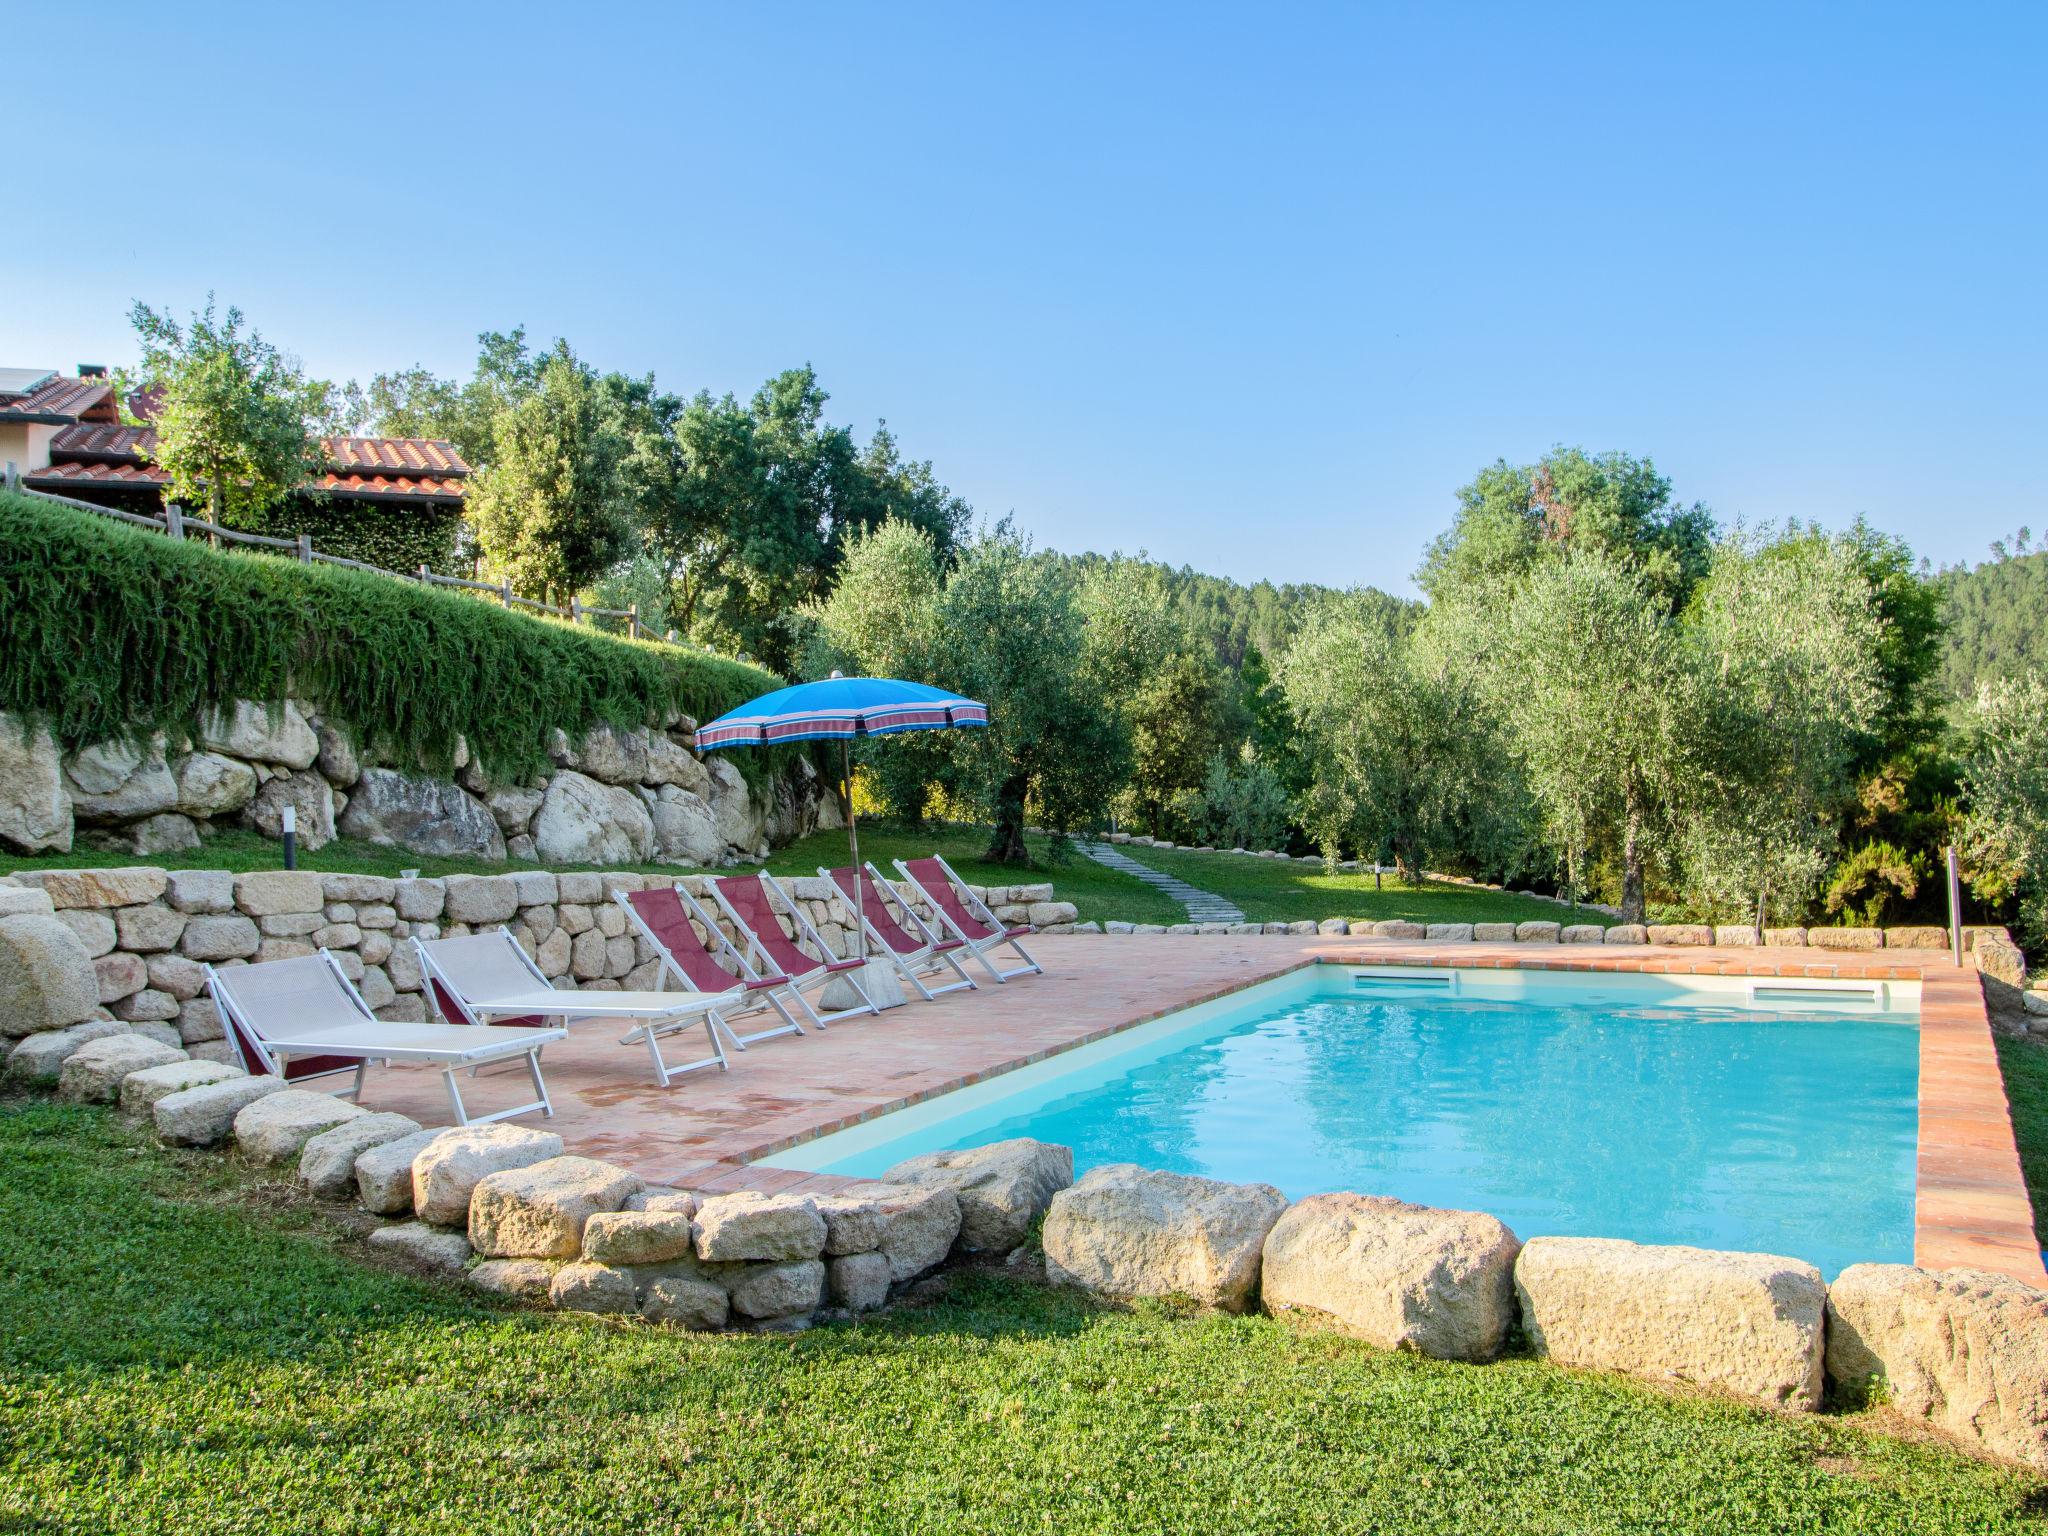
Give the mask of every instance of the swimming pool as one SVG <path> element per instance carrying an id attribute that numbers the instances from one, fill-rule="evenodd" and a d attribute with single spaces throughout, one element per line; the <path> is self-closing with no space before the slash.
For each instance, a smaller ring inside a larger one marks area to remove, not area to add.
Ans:
<path id="1" fill-rule="evenodd" d="M 1278 1186 L 1290 1197 L 1348 1189 L 1497 1215 L 1520 1235 L 1594 1235 L 1780 1253 L 1808 1259 L 1830 1277 L 1852 1261 L 1911 1261 L 1918 1082 L 1919 984 L 1316 965 L 769 1157 L 769 1165 L 869 1177 L 916 1153 L 1028 1135 L 1074 1148 L 1077 1169 L 1114 1161 Z"/>

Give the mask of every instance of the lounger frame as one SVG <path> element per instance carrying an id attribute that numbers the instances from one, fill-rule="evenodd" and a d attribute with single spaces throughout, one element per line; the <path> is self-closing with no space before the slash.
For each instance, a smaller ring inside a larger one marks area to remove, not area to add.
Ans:
<path id="1" fill-rule="evenodd" d="M 343 1067 L 288 1080 L 286 1069 L 291 1057 L 358 1056 L 351 1086 L 336 1095 L 360 1100 L 369 1065 L 401 1062 L 439 1065 L 456 1125 L 490 1123 L 539 1110 L 543 1116 L 553 1116 L 552 1104 L 541 1069 L 540 1054 L 545 1045 L 567 1038 L 565 1029 L 525 1030 L 520 1036 L 478 1041 L 473 1047 L 454 1050 L 384 1043 L 373 1046 L 338 1040 L 277 1041 L 267 1037 L 236 994 L 232 975 L 204 965 L 205 984 L 246 1067 L 275 1074 L 281 1081 L 305 1082 L 351 1070 Z M 477 1116 L 470 1115 L 462 1098 L 456 1073 L 516 1057 L 524 1060 L 535 1095 L 533 1102 Z M 323 946 L 317 954 L 366 1026 L 382 1025 L 331 952 Z"/>
<path id="2" fill-rule="evenodd" d="M 974 896 L 967 885 L 940 855 L 932 854 L 931 859 L 951 882 L 952 892 L 969 913 L 988 925 L 994 932 L 981 935 L 969 933 L 900 858 L 892 861 L 899 874 L 929 905 L 942 930 L 949 930 L 963 942 L 963 946 L 1000 983 L 1025 974 L 1043 974 L 1043 968 L 1021 944 L 1021 934 L 1002 922 L 979 897 Z M 989 958 L 989 952 L 1008 946 L 1025 964 L 1005 972 Z"/>
<path id="3" fill-rule="evenodd" d="M 584 992 L 557 987 L 541 970 L 506 927 L 495 930 L 539 989 L 564 1000 L 560 1006 L 534 1010 L 529 998 L 515 1008 L 500 1009 L 468 997 L 435 960 L 429 946 L 436 941 L 410 940 L 434 999 L 451 1001 L 470 1023 L 488 1024 L 493 1012 L 525 1017 L 538 1011 L 560 1015 L 565 1028 L 573 1022 L 591 1019 L 639 1018 L 642 1023 L 619 1038 L 622 1044 L 645 1044 L 658 1086 L 668 1087 L 674 1077 L 705 1068 L 730 1069 L 719 1035 L 721 1006 L 741 1000 L 737 986 L 730 994 L 702 995 L 702 1000 L 657 1020 L 629 1006 L 605 1003 L 605 992 Z M 707 1056 L 686 1062 L 672 1062 L 663 1055 L 661 1037 L 694 1027 L 701 1022 L 711 1048 Z M 666 981 L 666 968 L 657 974 L 658 983 Z"/>
<path id="4" fill-rule="evenodd" d="M 804 1028 L 777 994 L 791 987 L 786 977 L 775 985 L 764 987 L 759 984 L 775 973 L 758 971 L 719 926 L 716 919 L 680 885 L 672 887 L 687 916 L 707 933 L 715 950 L 735 964 L 739 1004 L 732 1009 L 719 1011 L 718 1026 L 734 1049 L 744 1052 L 750 1044 L 785 1034 L 805 1034 Z M 664 978 L 672 973 L 686 985 L 690 979 L 671 954 L 667 945 L 651 930 L 632 905 L 627 892 L 619 891 L 613 895 L 633 926 L 661 959 Z M 778 1026 L 742 1034 L 733 1029 L 732 1019 L 765 1009 L 770 1008 L 784 1021 Z"/>
<path id="5" fill-rule="evenodd" d="M 892 960 L 899 974 L 928 1002 L 945 993 L 961 990 L 978 990 L 979 984 L 962 968 L 953 952 L 967 947 L 961 940 L 947 938 L 932 929 L 870 861 L 863 866 L 870 891 L 879 899 L 893 903 L 909 922 L 898 926 L 922 938 L 922 943 L 908 952 L 895 949 L 878 927 L 863 904 L 857 914 L 874 955 Z M 853 911 L 854 905 L 830 868 L 820 865 L 818 875 L 833 885 L 840 904 Z M 949 967 L 958 979 L 936 988 L 927 984 L 923 974 Z"/>
<path id="6" fill-rule="evenodd" d="M 809 1021 L 822 1032 L 829 1024 L 860 1015 L 879 1015 L 881 1011 L 859 981 L 859 967 L 847 967 L 842 961 L 820 960 L 808 971 L 798 975 L 778 965 L 758 934 L 725 897 L 716 878 L 706 880 L 712 899 L 747 943 L 749 956 L 758 955 L 764 965 L 789 976 L 789 991 Z M 809 938 L 822 956 L 832 954 L 798 905 L 770 874 L 763 872 L 754 877 L 787 907 L 799 937 L 791 942 L 799 947 L 802 938 Z M 846 979 L 862 1002 L 859 1006 L 824 1013 L 804 995 L 804 988 L 826 984 L 836 977 Z"/>

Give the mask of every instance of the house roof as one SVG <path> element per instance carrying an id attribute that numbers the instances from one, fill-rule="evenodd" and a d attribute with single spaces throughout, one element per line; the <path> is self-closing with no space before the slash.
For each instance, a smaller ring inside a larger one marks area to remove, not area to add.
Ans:
<path id="1" fill-rule="evenodd" d="M 116 462 L 141 464 L 149 460 L 157 438 L 151 428 L 116 425 L 82 424 L 67 429 L 53 437 L 50 447 L 52 460 L 83 463 Z"/>
<path id="2" fill-rule="evenodd" d="M 111 421 L 116 417 L 111 388 L 103 378 L 66 378 L 53 376 L 33 385 L 25 393 L 0 395 L 0 420 L 67 426 L 80 420 Z"/>
<path id="3" fill-rule="evenodd" d="M 22 482 L 31 488 L 59 490 L 84 485 L 118 488 L 160 489 L 169 479 L 165 472 L 153 465 L 131 462 L 91 462 L 53 461 L 50 465 L 22 475 Z"/>
<path id="4" fill-rule="evenodd" d="M 343 499 L 460 506 L 469 468 L 449 443 L 436 440 L 400 438 L 332 437 L 322 440 L 331 467 L 317 483 L 319 490 Z M 158 436 L 151 427 L 79 425 L 58 433 L 50 443 L 51 464 L 24 477 L 31 486 L 96 485 L 127 488 L 163 485 L 169 477 L 152 462 Z"/>
<path id="5" fill-rule="evenodd" d="M 470 469 L 450 443 L 443 440 L 357 436 L 323 438 L 331 462 L 337 470 L 386 472 L 394 470 L 415 475 L 422 473 L 459 478 L 469 475 Z"/>

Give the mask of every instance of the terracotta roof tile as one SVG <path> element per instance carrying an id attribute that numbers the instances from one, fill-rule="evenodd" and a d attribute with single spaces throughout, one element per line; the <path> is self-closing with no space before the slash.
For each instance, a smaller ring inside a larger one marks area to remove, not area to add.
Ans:
<path id="1" fill-rule="evenodd" d="M 460 503 L 464 496 L 464 484 L 459 477 L 368 476 L 330 473 L 322 477 L 321 487 L 330 494 L 355 499 L 385 499 Z"/>
<path id="2" fill-rule="evenodd" d="M 24 420 L 55 424 L 91 419 L 104 421 L 114 416 L 111 388 L 103 378 L 70 378 L 56 377 L 47 381 L 25 396 L 0 398 L 0 420 Z"/>
<path id="3" fill-rule="evenodd" d="M 100 463 L 142 463 L 147 461 L 155 445 L 155 433 L 151 428 L 114 425 L 81 425 L 62 430 L 51 440 L 50 451 L 53 462 Z"/>
<path id="4" fill-rule="evenodd" d="M 332 467 L 318 483 L 328 494 L 345 498 L 460 504 L 469 468 L 449 443 L 437 440 L 398 438 L 336 437 L 322 439 Z M 83 425 L 68 428 L 52 438 L 50 468 L 28 477 L 32 484 L 41 475 L 54 483 L 161 484 L 167 478 L 150 463 L 157 440 L 153 427 Z M 132 474 L 114 474 L 116 470 L 140 471 Z"/>
<path id="5" fill-rule="evenodd" d="M 379 437 L 331 437 L 322 440 L 332 463 L 339 471 L 399 471 L 404 473 L 462 477 L 470 473 L 470 469 L 450 443 L 441 440 Z"/>
<path id="6" fill-rule="evenodd" d="M 47 466 L 23 475 L 22 482 L 32 488 L 62 489 L 68 486 L 87 485 L 157 489 L 169 479 L 165 472 L 153 465 L 130 462 L 54 462 Z"/>

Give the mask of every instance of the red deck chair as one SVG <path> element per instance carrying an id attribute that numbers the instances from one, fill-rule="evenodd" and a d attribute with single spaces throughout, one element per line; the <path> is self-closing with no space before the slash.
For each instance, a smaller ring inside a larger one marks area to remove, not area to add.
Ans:
<path id="1" fill-rule="evenodd" d="M 879 1014 L 880 1010 L 861 985 L 858 973 L 866 963 L 861 959 L 835 960 L 796 902 L 773 886 L 772 876 L 713 877 L 708 883 L 714 900 L 746 943 L 751 958 L 789 978 L 789 989 L 811 1022 L 822 1029 L 828 1024 L 856 1014 Z M 843 977 L 861 1000 L 861 1005 L 822 1015 L 804 994 L 806 987 L 822 988 L 836 977 Z M 806 953 L 782 929 L 774 904 L 774 894 L 781 894 L 795 928 L 813 943 L 820 959 Z"/>
<path id="2" fill-rule="evenodd" d="M 892 960 L 901 975 L 928 1001 L 943 993 L 978 987 L 962 968 L 952 952 L 965 948 L 964 941 L 935 934 L 869 863 L 860 877 L 852 867 L 818 869 L 820 876 L 831 881 L 849 912 L 859 912 L 873 952 Z M 959 979 L 944 986 L 928 987 L 922 976 L 948 967 Z M 889 903 L 893 900 L 912 927 L 907 929 L 890 910 Z"/>
<path id="3" fill-rule="evenodd" d="M 721 1014 L 718 1023 L 735 1048 L 745 1050 L 750 1043 L 784 1034 L 805 1032 L 777 994 L 792 984 L 784 974 L 761 975 L 718 927 L 715 920 L 680 888 L 657 888 L 634 892 L 620 891 L 614 895 L 671 974 L 690 990 L 707 991 L 741 986 L 746 1000 L 737 1011 L 739 1016 L 771 1007 L 783 1022 L 778 1026 L 743 1035 L 731 1028 L 731 1014 Z"/>
<path id="4" fill-rule="evenodd" d="M 962 941 L 964 947 L 1000 982 L 1028 973 L 1043 974 L 1043 968 L 1021 945 L 1021 937 L 1033 932 L 1028 926 L 1006 927 L 948 866 L 942 857 L 936 856 L 911 861 L 895 860 L 895 867 L 916 893 L 930 905 L 938 918 L 941 929 Z M 1026 963 L 1009 971 L 1000 970 L 988 957 L 988 952 L 1007 945 Z"/>

